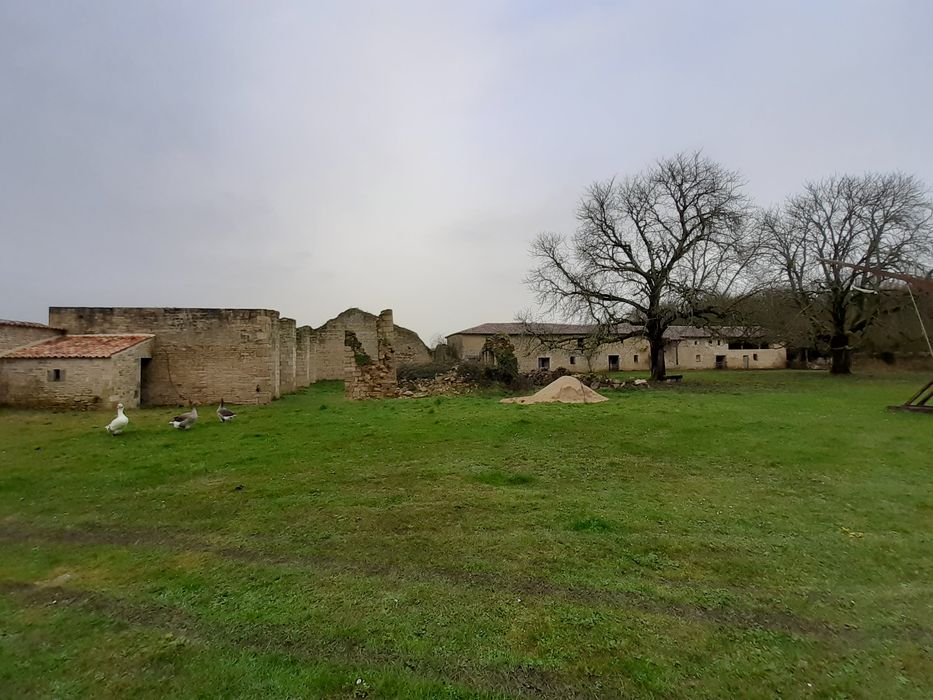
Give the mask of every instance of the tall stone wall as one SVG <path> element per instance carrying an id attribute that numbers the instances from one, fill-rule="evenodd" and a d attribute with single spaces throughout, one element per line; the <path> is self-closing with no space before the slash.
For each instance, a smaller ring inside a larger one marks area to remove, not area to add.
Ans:
<path id="1" fill-rule="evenodd" d="M 62 334 L 63 330 L 37 325 L 29 325 L 7 324 L 0 322 L 0 354 L 21 347 L 33 344 Z"/>
<path id="2" fill-rule="evenodd" d="M 280 351 L 281 341 L 279 327 L 279 319 L 278 315 L 273 321 L 270 333 L 270 360 L 272 365 L 271 372 L 271 386 L 272 386 L 271 399 L 279 399 L 281 395 L 281 356 Z"/>
<path id="3" fill-rule="evenodd" d="M 149 357 L 151 341 L 146 341 L 108 358 L 0 358 L 0 403 L 30 408 L 111 409 L 121 402 L 128 408 L 138 407 L 140 403 L 140 360 Z M 56 380 L 52 379 L 53 373 L 57 370 Z"/>
<path id="4" fill-rule="evenodd" d="M 400 326 L 394 326 L 394 346 L 397 366 L 416 364 L 424 364 L 432 361 L 432 354 L 425 344 L 415 332 Z"/>
<path id="5" fill-rule="evenodd" d="M 355 400 L 375 398 L 391 398 L 398 395 L 398 387 L 395 355 L 393 346 L 394 330 L 392 310 L 385 310 L 380 313 L 376 323 L 377 351 L 374 357 L 368 353 L 353 331 L 345 331 L 344 353 L 345 391 L 347 398 Z"/>
<path id="6" fill-rule="evenodd" d="M 312 381 L 311 376 L 311 358 L 310 349 L 312 328 L 306 325 L 296 328 L 296 387 L 301 388 L 309 386 Z"/>
<path id="7" fill-rule="evenodd" d="M 296 320 L 289 318 L 280 318 L 278 324 L 279 346 L 280 380 L 280 394 L 293 393 L 296 388 Z"/>
<path id="8" fill-rule="evenodd" d="M 223 398 L 230 404 L 267 403 L 280 394 L 279 376 L 280 367 L 278 311 L 258 309 L 123 308 L 118 307 L 52 307 L 49 311 L 50 325 L 66 329 L 70 333 L 155 333 L 151 349 L 152 357 L 144 371 L 146 402 L 152 405 L 179 405 L 191 400 L 213 404 Z"/>
<path id="9" fill-rule="evenodd" d="M 355 308 L 350 308 L 312 332 L 311 343 L 315 369 L 315 381 L 344 379 L 345 361 L 345 352 L 344 347 L 345 331 L 352 331 L 368 356 L 376 357 L 377 351 L 375 316 Z"/>
<path id="10" fill-rule="evenodd" d="M 345 370 L 345 354 L 344 343 L 346 330 L 352 331 L 367 354 L 374 358 L 378 353 L 377 330 L 377 316 L 355 308 L 350 308 L 311 332 L 311 363 L 313 368 L 311 381 L 343 379 Z M 398 326 L 393 326 L 391 342 L 395 350 L 396 364 L 417 364 L 430 362 L 431 356 L 429 351 L 415 332 Z"/>

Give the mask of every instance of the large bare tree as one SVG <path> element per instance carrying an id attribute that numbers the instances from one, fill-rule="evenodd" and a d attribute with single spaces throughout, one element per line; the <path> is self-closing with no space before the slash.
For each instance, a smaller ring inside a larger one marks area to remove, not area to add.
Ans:
<path id="1" fill-rule="evenodd" d="M 883 309 L 877 293 L 882 278 L 867 271 L 881 272 L 916 271 L 928 265 L 933 243 L 931 228 L 933 209 L 928 191 L 915 177 L 898 173 L 836 176 L 806 185 L 802 192 L 789 198 L 783 207 L 764 213 L 762 226 L 771 265 L 811 329 L 814 337 L 830 348 L 832 373 L 847 374 L 851 372 L 852 350 Z"/>
<path id="2" fill-rule="evenodd" d="M 543 233 L 533 242 L 532 253 L 538 263 L 526 280 L 548 313 L 598 325 L 602 337 L 620 340 L 635 334 L 644 336 L 649 344 L 652 379 L 665 378 L 664 333 L 672 324 L 713 318 L 742 295 L 748 282 L 745 272 L 753 248 L 746 225 L 751 205 L 742 191 L 742 177 L 695 151 L 664 159 L 635 177 L 592 183 L 582 198 L 577 211 L 578 229 L 569 238 L 553 233 Z"/>

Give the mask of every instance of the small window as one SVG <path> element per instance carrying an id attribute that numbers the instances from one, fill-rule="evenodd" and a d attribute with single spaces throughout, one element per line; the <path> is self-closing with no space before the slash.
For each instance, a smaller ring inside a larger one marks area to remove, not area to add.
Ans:
<path id="1" fill-rule="evenodd" d="M 754 361 L 758 361 L 758 355 L 757 353 L 753 353 L 753 359 Z"/>
<path id="2" fill-rule="evenodd" d="M 695 357 L 695 361 L 698 363 L 702 362 L 701 361 L 701 355 L 697 354 Z"/>
<path id="3" fill-rule="evenodd" d="M 53 369 L 48 371 L 48 382 L 59 382 L 63 381 L 64 377 L 64 371 L 61 369 Z"/>
<path id="4" fill-rule="evenodd" d="M 577 349 L 582 350 L 584 349 L 584 339 L 580 338 L 581 339 L 577 339 Z"/>
<path id="5" fill-rule="evenodd" d="M 633 356 L 633 360 L 634 364 L 638 364 L 639 360 L 639 354 L 638 356 L 637 354 Z"/>
<path id="6" fill-rule="evenodd" d="M 696 339 L 694 342 L 695 347 L 696 346 L 698 345 L 698 341 Z"/>
<path id="7" fill-rule="evenodd" d="M 538 369 L 546 370 L 550 370 L 550 357 L 538 357 Z"/>
<path id="8" fill-rule="evenodd" d="M 575 356 L 571 355 L 569 359 L 569 363 L 570 365 L 574 365 L 576 364 L 575 360 L 576 360 Z"/>

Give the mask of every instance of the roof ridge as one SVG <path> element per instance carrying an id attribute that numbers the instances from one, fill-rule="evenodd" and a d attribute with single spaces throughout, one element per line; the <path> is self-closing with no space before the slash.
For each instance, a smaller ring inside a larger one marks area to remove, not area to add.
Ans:
<path id="1" fill-rule="evenodd" d="M 63 331 L 66 329 L 38 322 L 28 321 L 23 321 L 11 319 L 0 319 L 0 326 L 22 327 L 44 329 L 59 331 Z"/>

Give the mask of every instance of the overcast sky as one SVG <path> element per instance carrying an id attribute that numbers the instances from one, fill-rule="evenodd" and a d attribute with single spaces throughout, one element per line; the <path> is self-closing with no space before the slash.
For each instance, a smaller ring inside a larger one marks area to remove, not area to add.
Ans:
<path id="1" fill-rule="evenodd" d="M 542 230 L 572 232 L 573 210 L 585 186 L 594 180 L 637 172 L 658 157 L 693 148 L 745 174 L 749 194 L 762 204 L 777 203 L 807 180 L 834 173 L 900 169 L 933 184 L 933 1 L 605 2 L 191 2 L 0 0 L 0 317 L 45 321 L 49 305 L 270 307 L 315 327 L 352 305 L 374 312 L 393 307 L 397 323 L 418 331 L 424 340 L 484 322 L 508 321 L 533 302 L 521 282 L 530 266 L 529 243 Z"/>

